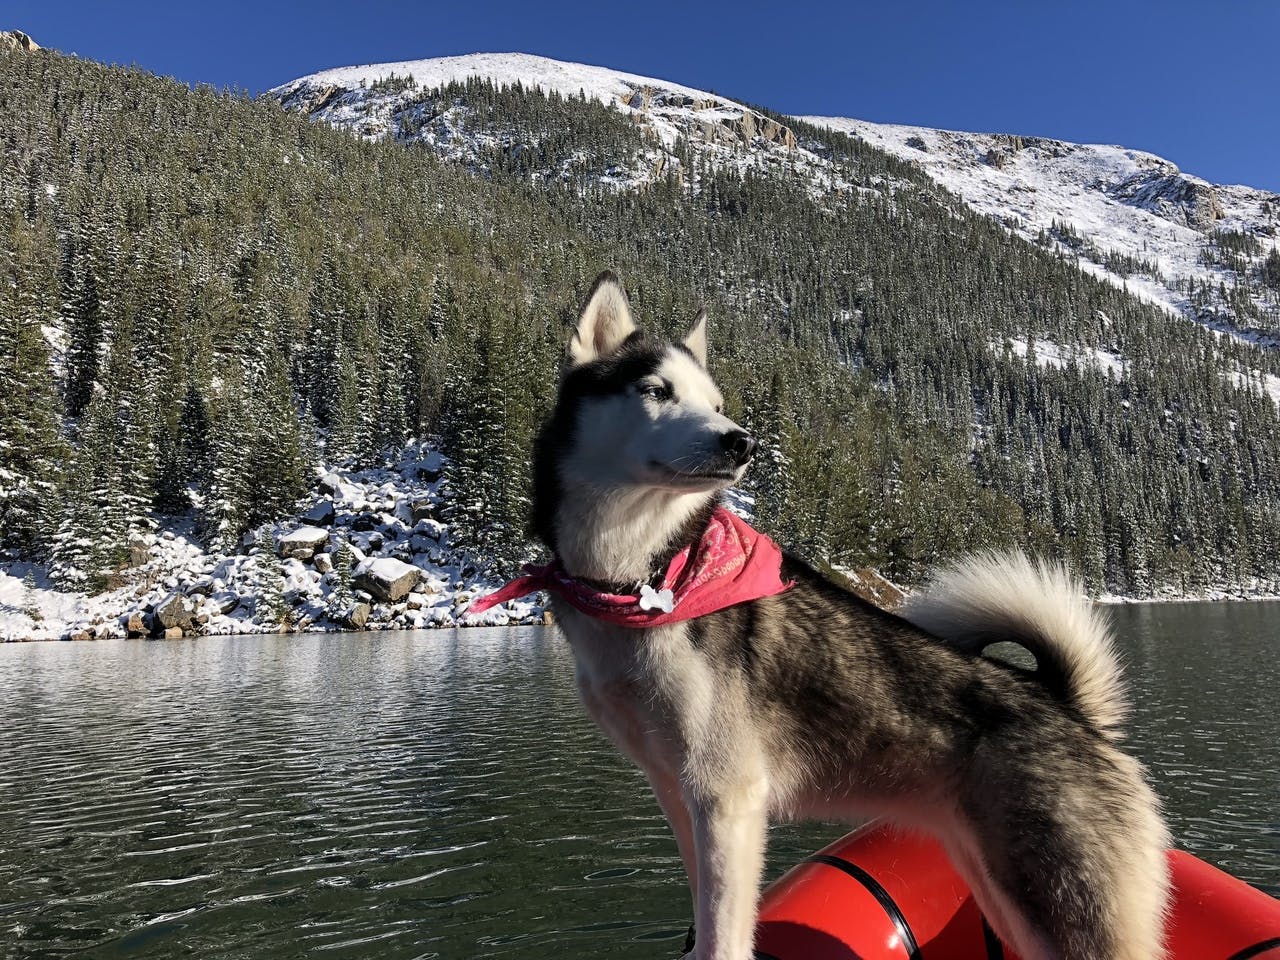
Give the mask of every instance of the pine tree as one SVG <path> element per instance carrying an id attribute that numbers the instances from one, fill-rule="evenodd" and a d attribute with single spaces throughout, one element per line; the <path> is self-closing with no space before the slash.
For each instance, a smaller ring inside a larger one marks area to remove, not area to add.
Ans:
<path id="1" fill-rule="evenodd" d="M 256 539 L 257 556 L 256 583 L 257 602 L 256 613 L 261 624 L 281 628 L 290 626 L 291 610 L 283 591 L 283 567 L 277 555 L 275 543 L 269 528 L 263 527 Z"/>
<path id="2" fill-rule="evenodd" d="M 353 555 L 349 540 L 342 534 L 337 534 L 337 546 L 334 552 L 333 569 L 333 589 L 330 595 L 329 608 L 331 615 L 340 615 L 349 609 L 353 601 L 352 585 L 353 573 Z"/>
<path id="3" fill-rule="evenodd" d="M 207 475 L 209 468 L 210 423 L 204 396 L 193 382 L 188 382 L 182 401 L 175 435 L 167 438 L 158 452 L 159 463 L 157 481 L 156 508 L 167 514 L 183 514 L 192 507 L 188 487 Z"/>
<path id="4" fill-rule="evenodd" d="M 518 394 L 518 385 L 529 378 L 520 376 L 522 364 L 516 330 L 489 314 L 485 317 L 474 347 L 474 368 L 459 374 L 452 385 L 453 403 L 449 419 L 449 462 L 446 476 L 451 504 L 445 515 L 450 524 L 450 545 L 466 549 L 473 565 L 482 572 L 497 576 L 509 572 L 529 555 L 521 534 L 528 504 L 528 454 L 533 430 L 527 399 Z"/>
<path id="5" fill-rule="evenodd" d="M 50 544 L 51 572 L 55 581 L 65 588 L 93 593 L 99 592 L 107 585 L 110 568 L 110 545 L 114 532 L 97 496 L 101 489 L 96 482 L 92 460 L 81 453 L 74 460 L 60 505 L 58 520 Z"/>
<path id="6" fill-rule="evenodd" d="M 67 308 L 70 332 L 67 361 L 66 398 L 68 412 L 73 416 L 79 416 L 89 404 L 99 378 L 102 355 L 106 339 L 104 313 L 98 290 L 98 279 L 86 256 L 74 273 L 74 288 Z"/>
<path id="7" fill-rule="evenodd" d="M 37 596 L 35 579 L 33 571 L 29 570 L 23 579 L 23 594 L 22 609 L 24 614 L 35 623 L 43 620 L 43 616 Z"/>
<path id="8" fill-rule="evenodd" d="M 1280 291 L 1280 248 L 1273 248 L 1266 258 L 1261 268 L 1261 280 L 1263 284 L 1274 290 Z"/>
<path id="9" fill-rule="evenodd" d="M 61 463 L 67 451 L 61 441 L 49 357 L 41 327 L 52 324 L 56 312 L 54 262 L 48 245 L 18 217 L 11 222 L 8 242 L 0 246 L 0 385 L 0 521 L 0 541 L 43 549 L 49 545 Z"/>
<path id="10" fill-rule="evenodd" d="M 750 473 L 750 480 L 755 492 L 755 519 L 781 542 L 788 545 L 795 545 L 796 537 L 789 510 L 793 497 L 793 481 L 788 447 L 792 446 L 790 418 L 785 405 L 785 388 L 781 372 L 775 372 L 762 403 L 752 410 L 748 427 L 758 441 L 756 457 Z"/>

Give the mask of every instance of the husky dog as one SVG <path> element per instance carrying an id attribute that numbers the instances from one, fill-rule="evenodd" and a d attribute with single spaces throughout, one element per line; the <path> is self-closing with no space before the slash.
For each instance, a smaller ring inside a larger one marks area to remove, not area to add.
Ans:
<path id="1" fill-rule="evenodd" d="M 1159 960 L 1162 950 L 1167 834 L 1141 765 L 1117 747 L 1124 699 L 1107 629 L 1063 571 L 1012 555 L 985 554 L 946 570 L 898 616 L 880 611 L 788 555 L 781 568 L 790 590 L 683 622 L 643 629 L 606 624 L 552 595 L 554 613 L 575 654 L 578 689 L 591 716 L 644 773 L 673 830 L 694 895 L 698 960 L 750 959 L 769 817 L 862 820 L 875 814 L 937 835 L 997 934 L 1026 960 Z M 651 339 L 638 331 L 618 278 L 607 272 L 594 283 L 573 334 L 556 405 L 536 444 L 533 529 L 568 575 L 623 594 L 653 582 L 680 548 L 698 540 L 723 489 L 740 480 L 753 457 L 754 440 L 722 412 L 722 397 L 706 369 L 705 313 L 679 345 Z M 1014 640 L 1034 653 L 1038 669 L 1030 672 L 980 655 L 985 646 Z"/>

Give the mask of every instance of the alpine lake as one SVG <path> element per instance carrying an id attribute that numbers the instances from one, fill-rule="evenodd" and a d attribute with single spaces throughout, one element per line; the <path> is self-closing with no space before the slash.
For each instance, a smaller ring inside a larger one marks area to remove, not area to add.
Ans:
<path id="1" fill-rule="evenodd" d="M 0 958 L 447 958 L 671 958 L 677 956 L 691 913 L 682 869 L 670 834 L 643 781 L 597 732 L 576 701 L 569 648 L 552 628 L 525 627 L 479 630 L 6 645 L 0 652 Z M 1209 603 L 1112 607 L 1136 707 L 1128 743 L 1149 765 L 1179 845 L 1276 896 L 1280 887 L 1280 603 Z M 845 831 L 844 827 L 814 824 L 773 829 L 770 877 Z"/>

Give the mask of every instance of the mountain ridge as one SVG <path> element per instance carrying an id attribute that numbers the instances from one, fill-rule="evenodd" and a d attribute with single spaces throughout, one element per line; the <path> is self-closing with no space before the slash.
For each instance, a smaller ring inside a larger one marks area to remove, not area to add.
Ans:
<path id="1" fill-rule="evenodd" d="M 1018 235 L 1074 259 L 1083 268 L 1171 312 L 1268 347 L 1280 343 L 1280 242 L 1277 238 L 1280 195 L 1249 186 L 1216 184 L 1182 171 L 1170 160 L 1133 148 L 1000 133 L 972 133 L 833 117 L 794 115 L 793 120 L 852 136 L 908 162 L 983 216 L 989 216 Z M 393 81 L 412 78 L 414 94 L 472 78 L 530 86 L 571 98 L 582 93 L 652 127 L 666 149 L 679 137 L 710 141 L 706 152 L 719 162 L 744 164 L 731 147 L 754 149 L 764 162 L 777 161 L 781 153 L 824 188 L 852 186 L 823 181 L 832 174 L 823 157 L 781 119 L 732 98 L 653 77 L 522 53 L 477 54 L 328 69 L 279 85 L 267 93 L 288 108 L 366 136 L 431 141 L 431 136 L 406 135 L 396 126 L 397 108 L 410 98 Z M 640 170 L 618 185 L 636 187 L 670 171 L 670 164 L 649 162 L 649 176 Z"/>

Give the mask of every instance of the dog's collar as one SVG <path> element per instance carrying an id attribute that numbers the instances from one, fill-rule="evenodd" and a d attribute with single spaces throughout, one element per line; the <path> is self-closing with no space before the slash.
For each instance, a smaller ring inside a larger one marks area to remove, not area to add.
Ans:
<path id="1" fill-rule="evenodd" d="M 619 595 L 638 594 L 645 585 L 652 586 L 654 582 L 659 580 L 661 576 L 660 572 L 655 572 L 645 579 L 626 582 L 604 580 L 586 577 L 573 577 L 580 583 L 600 593 Z M 563 565 L 557 555 L 554 562 L 559 569 L 564 570 Z M 537 569 L 536 565 L 526 565 L 524 570 Z"/>
<path id="2" fill-rule="evenodd" d="M 465 613 L 477 615 L 499 604 L 542 590 L 554 592 L 576 609 L 603 622 L 634 628 L 644 628 L 693 619 L 734 605 L 781 593 L 793 584 L 781 578 L 782 553 L 777 544 L 723 507 L 716 508 L 699 540 L 681 549 L 670 562 L 658 588 L 642 583 L 635 594 L 609 592 L 611 585 L 598 586 L 590 581 L 569 575 L 557 557 L 544 566 L 526 566 L 524 574 L 490 594 L 472 602 Z"/>

